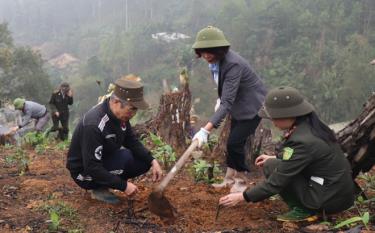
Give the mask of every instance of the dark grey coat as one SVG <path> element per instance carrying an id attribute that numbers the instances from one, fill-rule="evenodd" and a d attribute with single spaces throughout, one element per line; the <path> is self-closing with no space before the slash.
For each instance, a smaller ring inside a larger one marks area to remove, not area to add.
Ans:
<path id="1" fill-rule="evenodd" d="M 209 121 L 217 128 L 228 113 L 236 120 L 248 120 L 254 118 L 263 104 L 266 93 L 266 89 L 262 81 L 253 70 L 248 62 L 238 54 L 231 50 L 230 49 L 223 59 L 219 62 L 219 71 L 218 92 L 221 102 L 219 109 L 215 113 Z"/>

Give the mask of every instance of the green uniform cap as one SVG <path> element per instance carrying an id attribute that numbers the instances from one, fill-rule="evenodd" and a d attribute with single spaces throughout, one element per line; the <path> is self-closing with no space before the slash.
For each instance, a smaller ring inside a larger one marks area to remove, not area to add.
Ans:
<path id="1" fill-rule="evenodd" d="M 220 29 L 217 28 L 212 26 L 209 26 L 199 31 L 197 34 L 195 42 L 192 47 L 194 49 L 201 49 L 208 48 L 221 47 L 230 46 L 230 44 L 226 39 L 223 33 Z"/>
<path id="2" fill-rule="evenodd" d="M 284 86 L 278 87 L 270 90 L 266 96 L 265 104 L 264 105 L 259 112 L 259 116 L 263 118 L 272 118 L 270 119 L 285 118 L 296 117 L 305 115 L 314 111 L 314 107 L 308 102 L 304 98 L 295 88 Z"/>
<path id="3" fill-rule="evenodd" d="M 13 104 L 15 108 L 15 109 L 19 109 L 19 110 L 23 109 L 25 103 L 25 99 L 21 98 L 16 98 L 13 103 Z"/>

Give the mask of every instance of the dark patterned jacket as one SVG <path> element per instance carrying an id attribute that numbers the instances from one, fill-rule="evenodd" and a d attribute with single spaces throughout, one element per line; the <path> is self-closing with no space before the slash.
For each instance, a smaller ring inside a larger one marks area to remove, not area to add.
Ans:
<path id="1" fill-rule="evenodd" d="M 61 91 L 57 91 L 52 94 L 49 102 L 51 110 L 52 113 L 57 112 L 59 112 L 61 116 L 68 115 L 69 115 L 69 112 L 68 105 L 72 105 L 73 103 L 73 97 L 71 97 L 67 95 L 63 95 Z"/>
<path id="2" fill-rule="evenodd" d="M 70 147 L 68 152 L 67 163 L 67 167 L 72 174 L 92 177 L 93 181 L 104 186 L 124 191 L 127 183 L 117 175 L 112 174 L 103 167 L 102 157 L 111 157 L 115 151 L 119 150 L 122 146 L 130 150 L 134 156 L 144 161 L 150 165 L 153 159 L 152 155 L 135 136 L 132 131 L 130 123 L 126 121 L 125 125 L 121 125 L 121 122 L 114 116 L 109 107 L 109 99 L 107 99 L 101 104 L 97 105 L 86 113 L 77 125 L 73 134 Z"/>

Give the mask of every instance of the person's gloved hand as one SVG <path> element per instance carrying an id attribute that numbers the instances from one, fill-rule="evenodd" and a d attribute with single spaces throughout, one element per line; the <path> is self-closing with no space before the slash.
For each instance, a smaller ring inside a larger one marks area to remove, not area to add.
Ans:
<path id="1" fill-rule="evenodd" d="M 218 98 L 216 102 L 216 104 L 214 108 L 215 113 L 219 108 L 221 103 L 220 98 Z"/>
<path id="2" fill-rule="evenodd" d="M 210 132 L 203 128 L 201 128 L 194 136 L 192 140 L 195 141 L 193 140 L 198 140 L 198 147 L 200 147 L 205 143 L 207 143 L 208 137 L 208 136 Z"/>

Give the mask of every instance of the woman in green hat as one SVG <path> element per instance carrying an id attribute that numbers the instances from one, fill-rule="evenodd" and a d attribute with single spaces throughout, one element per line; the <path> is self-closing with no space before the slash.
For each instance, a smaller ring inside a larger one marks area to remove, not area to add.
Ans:
<path id="1" fill-rule="evenodd" d="M 207 138 L 212 129 L 218 127 L 228 113 L 231 117 L 231 127 L 227 145 L 227 170 L 224 179 L 222 183 L 212 185 L 216 188 L 221 188 L 231 186 L 231 192 L 241 192 L 246 189 L 246 174 L 249 170 L 245 163 L 245 144 L 248 137 L 255 132 L 260 120 L 257 114 L 263 103 L 266 92 L 266 88 L 261 80 L 254 71 L 248 62 L 238 54 L 230 49 L 230 44 L 226 39 L 222 31 L 215 27 L 209 26 L 198 32 L 195 43 L 192 46 L 198 58 L 201 57 L 208 62 L 213 81 L 217 84 L 219 98 L 215 107 L 215 112 L 207 123 L 194 135 L 193 140 L 197 139 L 200 145 L 207 142 Z"/>
<path id="2" fill-rule="evenodd" d="M 263 167 L 266 180 L 252 188 L 248 188 L 243 193 L 231 194 L 220 198 L 220 204 L 226 206 L 233 206 L 243 201 L 252 202 L 258 202 L 276 194 L 280 195 L 289 207 L 290 211 L 276 217 L 280 221 L 299 221 L 316 219 L 316 214 L 321 212 L 334 213 L 342 211 L 350 207 L 354 200 L 353 182 L 351 176 L 351 168 L 340 147 L 333 131 L 318 118 L 312 105 L 304 99 L 302 95 L 295 89 L 290 87 L 279 87 L 271 90 L 267 95 L 264 106 L 258 114 L 264 118 L 270 118 L 275 126 L 285 132 L 281 145 L 274 155 L 261 154 L 255 161 L 255 165 Z"/>

